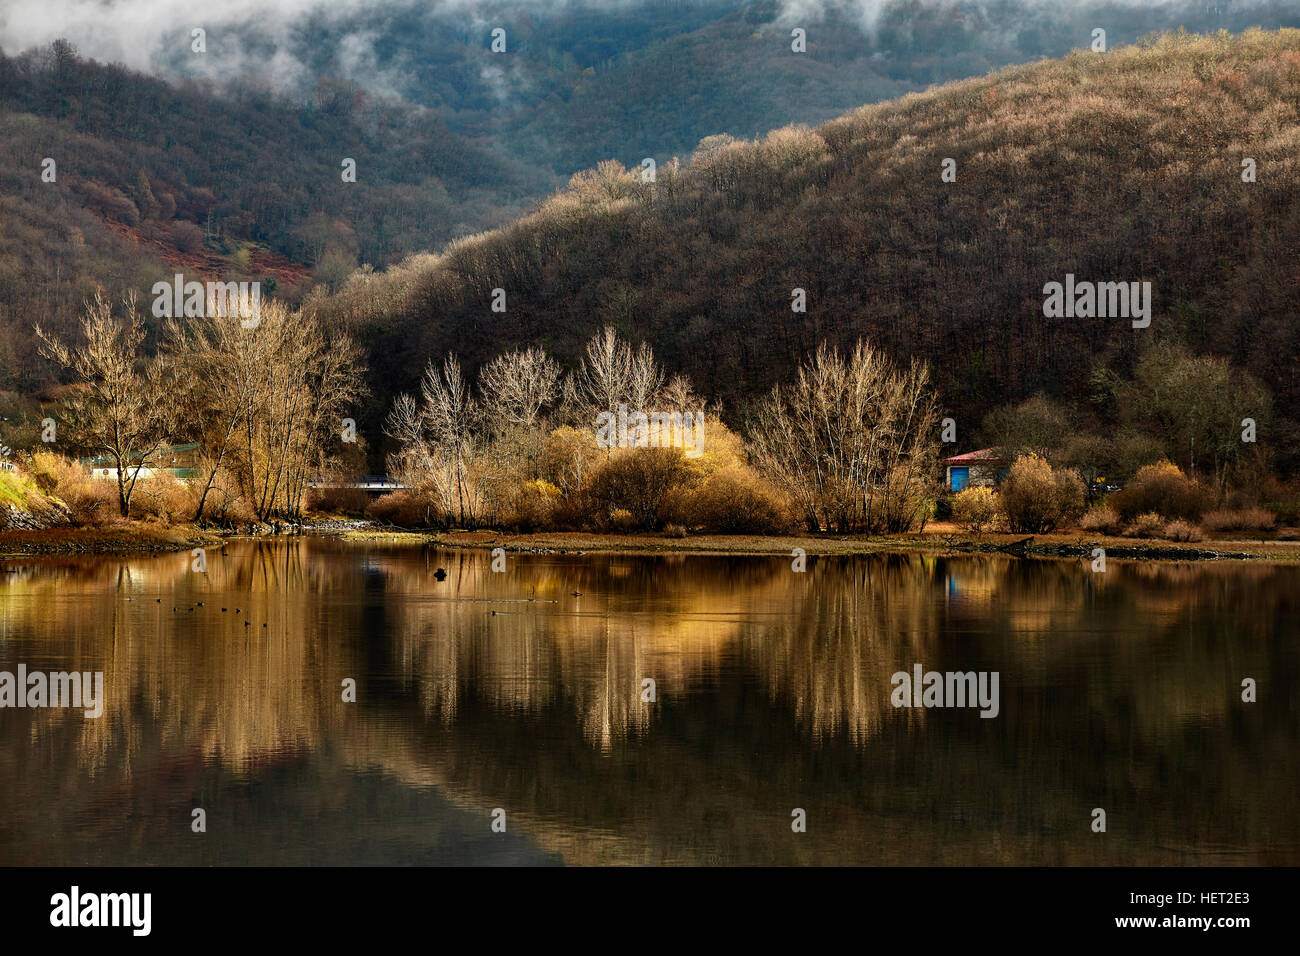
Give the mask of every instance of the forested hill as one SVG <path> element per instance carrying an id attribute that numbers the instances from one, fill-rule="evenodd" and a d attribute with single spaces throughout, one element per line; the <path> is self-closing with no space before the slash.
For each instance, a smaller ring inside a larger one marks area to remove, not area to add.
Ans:
<path id="1" fill-rule="evenodd" d="M 28 390 L 48 383 L 49 367 L 35 360 L 31 332 L 35 321 L 68 331 L 77 324 L 84 302 L 96 288 L 145 294 L 155 281 L 177 270 L 209 278 L 261 280 L 265 291 L 294 302 L 314 284 L 339 282 L 362 262 L 382 265 L 521 213 L 555 180 L 453 133 L 430 111 L 374 100 L 355 88 L 323 83 L 309 102 L 296 102 L 261 91 L 225 88 L 219 93 L 194 83 L 173 84 L 122 68 L 85 59 L 64 42 L 17 56 L 0 55 L 0 389 Z M 343 182 L 343 159 L 356 162 L 356 183 Z M 45 159 L 55 161 L 46 177 Z"/>
<path id="2" fill-rule="evenodd" d="M 1118 414 L 1105 391 L 1153 341 L 1178 342 L 1195 351 L 1221 355 L 1267 384 L 1277 401 L 1279 446 L 1293 448 L 1300 335 L 1295 318 L 1300 278 L 1300 30 L 1205 37 L 1175 35 L 1102 54 L 1082 52 L 862 108 L 817 128 L 785 128 L 756 141 L 707 139 L 686 166 L 660 166 L 654 184 L 612 162 L 579 176 L 531 216 L 381 274 L 357 275 L 339 295 L 315 299 L 313 308 L 352 326 L 368 345 L 378 416 L 393 389 L 411 389 L 427 359 L 454 349 L 473 365 L 516 344 L 541 341 L 568 361 L 601 322 L 652 343 L 667 366 L 689 372 L 702 392 L 723 398 L 734 415 L 756 391 L 788 376 L 797 360 L 823 339 L 846 344 L 866 335 L 898 356 L 918 355 L 931 361 L 947 409 L 969 422 L 997 404 L 1045 391 L 1104 416 Z M 1124 319 L 1044 317 L 1044 286 L 1069 274 L 1083 281 L 1151 281 L 1154 320 L 1143 330 Z M 792 289 L 806 289 L 807 313 L 792 312 Z M 490 310 L 494 288 L 506 290 L 507 312 Z M 956 182 L 942 181 L 943 159 L 956 160 Z M 1255 182 L 1242 181 L 1245 158 L 1254 159 Z"/>

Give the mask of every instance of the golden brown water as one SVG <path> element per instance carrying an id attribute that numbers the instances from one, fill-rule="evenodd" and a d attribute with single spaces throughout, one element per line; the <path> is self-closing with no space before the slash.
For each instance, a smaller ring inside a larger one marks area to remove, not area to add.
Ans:
<path id="1" fill-rule="evenodd" d="M 104 715 L 87 720 L 79 710 L 0 709 L 0 864 L 613 863 L 1300 864 L 1298 658 L 1300 569 L 1259 564 L 1137 565 L 1114 562 L 1100 575 L 1087 562 L 905 556 L 811 559 L 806 574 L 779 558 L 509 554 L 505 573 L 492 573 L 488 553 L 304 539 L 232 543 L 208 552 L 206 573 L 194 572 L 190 555 L 9 560 L 0 579 L 0 669 L 104 671 Z M 973 709 L 893 708 L 891 674 L 918 664 L 937 671 L 998 671 L 1001 712 L 988 720 Z M 1258 703 L 1241 702 L 1242 678 L 1258 681 Z M 1092 808 L 1107 809 L 1107 833 L 1091 832 Z M 807 833 L 791 832 L 792 809 L 807 811 Z M 193 808 L 206 810 L 207 832 L 191 832 Z M 343 679 L 356 680 L 356 703 L 342 701 Z M 496 807 L 506 810 L 506 833 L 490 829 Z M 642 701 L 643 679 L 655 680 L 656 701 Z"/>

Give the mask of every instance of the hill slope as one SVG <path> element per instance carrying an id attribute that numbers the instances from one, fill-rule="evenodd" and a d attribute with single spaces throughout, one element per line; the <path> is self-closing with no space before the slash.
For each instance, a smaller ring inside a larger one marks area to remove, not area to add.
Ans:
<path id="1" fill-rule="evenodd" d="M 440 255 L 418 257 L 384 275 L 357 275 L 338 296 L 314 298 L 311 307 L 353 327 L 370 346 L 377 423 L 390 390 L 412 388 L 427 357 L 455 349 L 473 365 L 517 343 L 544 341 L 569 361 L 598 324 L 611 322 L 633 338 L 650 340 L 669 366 L 689 372 L 703 392 L 725 398 L 734 414 L 754 393 L 787 376 L 796 360 L 824 338 L 845 344 L 867 335 L 897 355 L 919 355 L 932 361 L 947 409 L 968 424 L 993 405 L 1042 390 L 1072 399 L 1086 397 L 1097 366 L 1124 372 L 1152 340 L 1173 340 L 1224 357 L 1268 383 L 1283 414 L 1284 449 L 1293 448 L 1300 335 L 1294 320 L 1300 265 L 1300 30 L 1205 37 L 1169 35 L 1149 44 L 1014 68 L 858 110 L 814 129 L 784 128 L 757 142 L 706 139 L 686 167 L 661 167 L 654 185 L 612 163 L 575 177 L 568 188 L 513 225 L 453 244 Z M 1043 286 L 1068 274 L 1094 281 L 1151 281 L 1153 325 L 1141 331 L 1122 319 L 1045 319 Z M 490 312 L 491 289 L 507 290 L 508 312 Z M 807 314 L 791 313 L 793 288 L 807 290 Z M 957 182 L 941 182 L 941 160 L 957 160 Z M 1256 160 L 1257 182 L 1242 182 L 1242 157 Z"/>
<path id="2" fill-rule="evenodd" d="M 296 103 L 255 91 L 228 90 L 219 95 L 197 84 L 178 85 L 81 58 L 67 43 L 9 58 L 0 51 L 0 388 L 32 389 L 48 382 L 49 369 L 33 360 L 31 329 L 36 320 L 62 331 L 75 326 L 85 298 L 98 286 L 114 294 L 131 287 L 144 297 L 154 282 L 179 270 L 209 278 L 262 280 L 267 292 L 295 299 L 314 281 L 342 280 L 359 262 L 384 264 L 523 212 L 552 179 L 467 141 L 425 110 L 370 101 L 359 90 L 324 84 L 310 103 Z M 356 183 L 342 182 L 343 157 L 356 160 Z M 55 161 L 53 182 L 44 177 L 46 157 Z"/>

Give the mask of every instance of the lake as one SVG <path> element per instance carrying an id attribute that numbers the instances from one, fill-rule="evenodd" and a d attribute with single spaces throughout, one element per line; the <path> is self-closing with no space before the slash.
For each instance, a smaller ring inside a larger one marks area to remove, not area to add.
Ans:
<path id="1" fill-rule="evenodd" d="M 190 555 L 7 558 L 0 576 L 0 670 L 103 672 L 102 716 L 67 708 L 0 708 L 0 864 L 1287 864 L 1300 864 L 1299 567 L 1259 563 L 1110 563 L 1100 574 L 1085 561 L 907 555 L 809 558 L 806 573 L 793 572 L 790 557 L 509 553 L 500 573 L 487 552 L 316 538 L 233 541 L 207 550 L 205 572 Z M 920 672 L 997 674 L 997 714 L 953 706 L 894 706 L 896 678 Z M 1257 701 L 1242 701 L 1244 679 L 1256 681 Z M 1095 809 L 1105 810 L 1105 832 L 1094 832 Z"/>

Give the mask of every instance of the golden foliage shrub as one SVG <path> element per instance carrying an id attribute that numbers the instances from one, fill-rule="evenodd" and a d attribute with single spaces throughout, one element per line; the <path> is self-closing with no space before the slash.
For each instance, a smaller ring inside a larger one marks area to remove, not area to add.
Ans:
<path id="1" fill-rule="evenodd" d="M 438 509 L 435 495 L 418 489 L 403 489 L 381 496 L 367 507 L 366 516 L 372 520 L 404 528 L 440 527 L 445 524 L 446 518 Z"/>
<path id="2" fill-rule="evenodd" d="M 543 479 L 533 479 L 524 483 L 513 504 L 513 510 L 504 522 L 506 526 L 525 531 L 533 531 L 554 527 L 557 506 L 563 495 L 559 487 Z"/>
<path id="3" fill-rule="evenodd" d="M 952 504 L 953 519 L 967 531 L 978 534 L 991 527 L 999 516 L 1000 510 L 997 494 L 992 488 L 985 486 L 966 487 L 954 496 Z"/>
<path id="4" fill-rule="evenodd" d="M 678 485 L 666 497 L 659 517 L 663 523 L 723 533 L 772 534 L 790 533 L 798 528 L 798 520 L 786 498 L 771 484 L 745 465 L 734 463 L 714 471 L 694 486 Z"/>
<path id="5" fill-rule="evenodd" d="M 1079 525 L 1082 530 L 1107 534 L 1117 534 L 1123 526 L 1123 522 L 1118 512 L 1108 504 L 1096 504 L 1088 509 L 1079 521 Z"/>
<path id="6" fill-rule="evenodd" d="M 1178 466 L 1166 459 L 1156 463 L 1143 466 L 1126 486 L 1112 497 L 1113 506 L 1126 520 L 1145 513 L 1156 513 L 1168 519 L 1177 518 L 1196 520 L 1204 510 L 1207 499 L 1206 491 L 1197 481 L 1185 475 Z"/>
<path id="7" fill-rule="evenodd" d="M 163 470 L 141 478 L 137 482 L 132 497 L 131 507 L 132 517 L 150 518 L 172 523 L 181 523 L 189 521 L 195 512 L 199 490 L 177 479 L 171 472 Z M 115 487 L 116 482 L 105 482 Z"/>
<path id="8" fill-rule="evenodd" d="M 1074 469 L 1055 469 L 1044 459 L 1037 455 L 1023 455 L 1015 460 L 1001 486 L 999 497 L 1002 512 L 1011 530 L 1022 533 L 1047 533 L 1083 509 L 1084 485 Z"/>
<path id="9" fill-rule="evenodd" d="M 692 472 L 679 448 L 631 448 L 614 449 L 584 484 L 583 493 L 594 526 L 600 528 L 613 522 L 615 511 L 627 511 L 631 516 L 631 528 L 651 531 L 658 526 L 661 511 L 670 493 L 678 486 L 687 482 Z M 621 524 L 626 524 L 628 519 L 620 519 Z"/>
<path id="10" fill-rule="evenodd" d="M 1203 537 L 1201 530 L 1193 523 L 1180 519 L 1176 519 L 1167 523 L 1163 530 L 1163 534 L 1166 539 L 1179 542 L 1194 542 L 1201 541 Z"/>
<path id="11" fill-rule="evenodd" d="M 552 485 L 566 493 L 578 489 L 593 470 L 606 459 L 607 455 L 596 443 L 595 435 L 589 430 L 563 426 L 551 432 L 544 441 L 539 462 L 540 476 Z"/>
<path id="12" fill-rule="evenodd" d="M 120 520 L 116 482 L 92 478 L 86 468 L 62 456 L 47 452 L 38 452 L 32 455 L 27 469 L 37 487 L 45 494 L 61 502 L 67 507 L 70 523 L 80 526 L 94 526 Z"/>
<path id="13" fill-rule="evenodd" d="M 1154 538 L 1162 536 L 1166 523 L 1164 517 L 1154 512 L 1148 512 L 1136 516 L 1124 532 L 1126 536 L 1141 538 Z"/>

